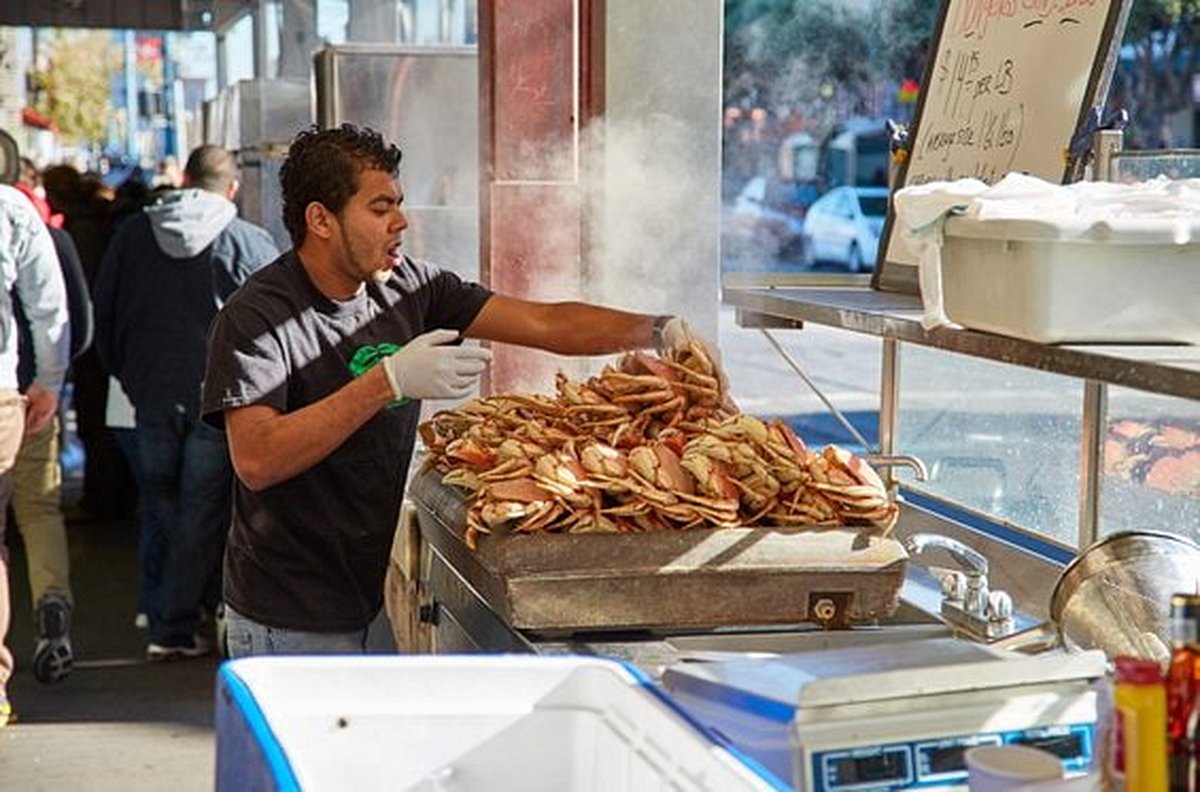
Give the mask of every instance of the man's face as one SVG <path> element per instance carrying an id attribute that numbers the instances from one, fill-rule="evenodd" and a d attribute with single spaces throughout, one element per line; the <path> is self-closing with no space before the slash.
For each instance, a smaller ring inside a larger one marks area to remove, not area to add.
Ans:
<path id="1" fill-rule="evenodd" d="M 379 170 L 365 169 L 358 175 L 358 189 L 337 217 L 341 234 L 342 264 L 349 276 L 361 282 L 373 277 L 384 278 L 401 260 L 401 234 L 408 224 L 407 218 L 402 208 L 403 194 L 398 182 L 387 173 Z"/>

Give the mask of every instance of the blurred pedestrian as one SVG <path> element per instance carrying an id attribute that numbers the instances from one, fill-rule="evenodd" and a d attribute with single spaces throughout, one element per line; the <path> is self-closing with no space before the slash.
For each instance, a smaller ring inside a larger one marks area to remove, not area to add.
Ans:
<path id="1" fill-rule="evenodd" d="M 126 518 L 134 513 L 137 499 L 137 490 L 131 471 L 115 440 L 105 427 L 105 412 L 109 378 L 93 348 L 75 360 L 72 367 L 72 396 L 78 436 L 84 448 L 84 474 L 80 507 L 90 516 L 101 519 Z M 65 221 L 63 227 L 71 236 L 78 250 L 86 280 L 93 295 L 98 268 L 112 231 L 112 202 L 105 195 L 105 187 L 96 174 L 83 174 L 70 165 L 57 165 L 44 170 L 42 179 L 52 211 L 63 214 Z"/>
<path id="2" fill-rule="evenodd" d="M 13 711 L 7 696 L 7 683 L 13 669 L 13 656 L 5 644 L 10 620 L 10 598 L 6 548 L 3 541 L 6 507 L 12 491 L 12 471 L 24 431 L 41 432 L 55 415 L 69 354 L 68 308 L 63 279 L 49 232 L 25 196 L 12 187 L 0 184 L 0 275 L 4 282 L 0 294 L 0 400 L 0 726 L 9 722 Z M 16 319 L 9 293 L 15 287 L 31 326 L 35 363 L 34 380 L 23 395 L 18 391 L 18 359 Z"/>
<path id="3" fill-rule="evenodd" d="M 60 214 L 55 213 L 51 210 L 42 181 L 41 175 L 32 160 L 27 157 L 21 156 L 19 160 L 20 166 L 15 187 L 26 195 L 34 205 L 39 214 L 51 228 L 61 229 L 65 218 Z"/>
<path id="4" fill-rule="evenodd" d="M 171 192 L 119 227 L 103 260 L 96 288 L 97 348 L 106 366 L 119 380 L 135 409 L 135 430 L 146 503 L 163 540 L 161 582 L 158 591 L 150 593 L 148 659 L 157 660 L 202 655 L 211 647 L 196 633 L 202 605 L 214 609 L 219 602 L 220 565 L 231 512 L 232 474 L 224 433 L 202 422 L 199 417 L 207 331 L 219 308 L 247 276 L 279 255 L 267 231 L 237 217 L 233 200 L 238 188 L 235 159 L 228 151 L 211 145 L 194 150 L 185 165 L 184 188 Z"/>
<path id="5" fill-rule="evenodd" d="M 164 550 L 162 535 L 154 520 L 153 511 L 146 499 L 146 484 L 143 477 L 136 436 L 134 408 L 118 379 L 109 372 L 105 409 L 105 427 L 120 449 L 137 487 L 138 558 L 139 578 L 137 611 L 134 622 L 137 629 L 148 629 L 150 605 L 160 587 Z M 151 186 L 153 175 L 138 166 L 123 169 L 123 179 L 117 184 L 110 214 L 111 224 L 114 230 L 127 220 L 139 216 L 147 206 L 165 195 L 169 188 L 161 186 Z"/>
<path id="6" fill-rule="evenodd" d="M 24 544 L 37 636 L 32 665 L 35 678 L 42 683 L 59 682 L 71 673 L 74 658 L 70 634 L 74 601 L 71 590 L 68 542 L 62 506 L 62 469 L 59 458 L 61 423 L 57 412 L 41 431 L 26 430 L 14 467 L 13 512 Z M 90 346 L 92 338 L 92 306 L 77 252 L 70 237 L 65 231 L 50 226 L 51 217 L 48 203 L 34 203 L 34 207 L 50 232 L 65 285 L 70 326 L 70 352 L 73 359 Z M 11 295 L 18 328 L 18 383 L 20 391 L 25 392 L 33 381 L 36 368 L 32 329 L 19 294 L 14 290 Z M 29 196 L 29 186 L 18 182 L 17 189 Z"/>

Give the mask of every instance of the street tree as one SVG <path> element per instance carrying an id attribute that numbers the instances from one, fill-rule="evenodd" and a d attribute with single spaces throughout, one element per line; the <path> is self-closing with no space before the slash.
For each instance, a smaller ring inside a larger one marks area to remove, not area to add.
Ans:
<path id="1" fill-rule="evenodd" d="M 36 96 L 35 107 L 53 121 L 66 141 L 77 143 L 104 139 L 112 111 L 110 101 L 111 81 L 119 62 L 119 55 L 113 51 L 108 31 L 55 29 L 44 43 L 48 50 L 44 68 L 34 69 L 31 78 Z"/>
<path id="2" fill-rule="evenodd" d="M 1173 143 L 1171 134 L 1166 128 L 1172 115 L 1193 108 L 1193 78 L 1200 70 L 1200 0 L 1134 0 L 1113 84 L 1110 105 L 1125 108 L 1130 112 L 1132 122 L 1127 141 L 1133 147 L 1157 147 Z"/>
<path id="3" fill-rule="evenodd" d="M 725 73 L 726 98 L 732 104 L 775 106 L 783 105 L 797 109 L 817 126 L 826 128 L 848 115 L 866 111 L 874 92 L 880 87 L 908 78 L 920 80 L 927 48 L 937 19 L 938 4 L 923 0 L 727 0 L 725 11 L 727 38 Z"/>
<path id="4" fill-rule="evenodd" d="M 806 114 L 826 129 L 842 117 L 864 112 L 873 76 L 867 56 L 870 46 L 867 30 L 868 17 L 862 8 L 833 0 L 808 0 L 795 3 L 789 18 L 772 29 L 766 43 L 764 54 L 771 61 L 782 65 L 776 96 L 781 102 L 806 109 Z"/>
<path id="5" fill-rule="evenodd" d="M 875 0 L 869 17 L 870 59 L 875 73 L 891 80 L 911 79 L 919 82 L 923 78 L 926 62 L 940 11 L 940 4 L 923 0 Z"/>
<path id="6" fill-rule="evenodd" d="M 764 56 L 764 47 L 770 30 L 784 22 L 790 13 L 795 0 L 726 0 L 724 9 L 725 47 L 723 75 L 726 104 L 746 107 L 771 103 L 773 96 L 777 69 Z"/>

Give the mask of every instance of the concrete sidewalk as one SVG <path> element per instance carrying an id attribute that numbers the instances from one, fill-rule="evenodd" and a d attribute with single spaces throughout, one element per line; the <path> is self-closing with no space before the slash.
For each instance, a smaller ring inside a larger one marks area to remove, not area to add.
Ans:
<path id="1" fill-rule="evenodd" d="M 85 789 L 91 792 L 186 792 L 212 789 L 214 778 L 213 694 L 217 661 L 213 658 L 154 664 L 144 661 L 146 634 L 133 626 L 136 609 L 136 531 L 132 520 L 120 522 L 71 522 L 68 526 L 72 565 L 72 582 L 76 603 L 73 635 L 76 658 L 75 672 L 64 682 L 49 687 L 35 682 L 28 667 L 35 639 L 23 553 L 18 549 L 10 555 L 14 619 L 8 642 L 17 659 L 18 669 L 7 688 L 19 720 L 0 731 L 0 788 L 17 792 L 60 792 Z"/>

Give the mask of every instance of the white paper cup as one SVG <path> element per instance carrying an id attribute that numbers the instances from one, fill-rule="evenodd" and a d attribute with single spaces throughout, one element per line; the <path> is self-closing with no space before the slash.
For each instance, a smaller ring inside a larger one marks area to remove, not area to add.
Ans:
<path id="1" fill-rule="evenodd" d="M 981 746 L 970 749 L 965 756 L 968 773 L 968 789 L 972 792 L 1009 792 L 1034 782 L 1061 779 L 1063 775 L 1063 768 L 1060 760 L 1052 754 L 1032 747 L 1017 745 Z"/>

